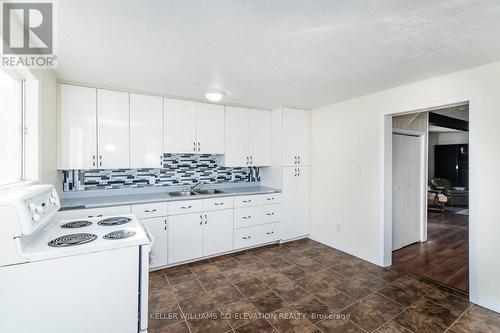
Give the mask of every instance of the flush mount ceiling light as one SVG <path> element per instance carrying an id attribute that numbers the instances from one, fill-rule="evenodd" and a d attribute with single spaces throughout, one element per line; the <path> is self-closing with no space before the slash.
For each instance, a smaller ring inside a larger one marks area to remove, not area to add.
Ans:
<path id="1" fill-rule="evenodd" d="M 204 91 L 205 98 L 209 101 L 214 103 L 218 102 L 222 99 L 225 94 L 225 92 L 220 90 L 210 89 Z"/>

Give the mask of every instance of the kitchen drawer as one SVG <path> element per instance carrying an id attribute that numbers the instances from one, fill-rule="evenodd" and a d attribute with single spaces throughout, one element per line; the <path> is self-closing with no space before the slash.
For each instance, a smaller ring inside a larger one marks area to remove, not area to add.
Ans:
<path id="1" fill-rule="evenodd" d="M 220 198 L 216 198 L 204 199 L 203 202 L 203 207 L 204 211 L 211 211 L 216 210 L 229 209 L 233 208 L 233 197 L 222 197 Z"/>
<path id="2" fill-rule="evenodd" d="M 261 203 L 258 204 L 265 205 L 272 204 L 276 204 L 280 203 L 281 196 L 280 193 L 273 193 L 269 194 L 259 195 L 259 200 L 257 201 Z"/>
<path id="3" fill-rule="evenodd" d="M 201 212 L 203 209 L 203 201 L 201 200 L 183 200 L 185 201 L 180 201 L 168 202 L 168 215 L 175 215 L 192 213 Z"/>
<path id="4" fill-rule="evenodd" d="M 167 214 L 167 203 L 165 202 L 159 202 L 157 203 L 152 203 L 132 205 L 132 213 L 136 215 L 139 218 L 148 218 L 166 216 Z"/>
<path id="5" fill-rule="evenodd" d="M 262 224 L 262 207 L 258 206 L 254 207 L 234 208 L 234 228 L 239 228 L 248 227 L 260 224 Z"/>
<path id="6" fill-rule="evenodd" d="M 61 220 L 72 219 L 83 219 L 88 218 L 108 216 L 126 214 L 131 214 L 131 207 L 128 205 L 125 206 L 118 206 L 95 208 L 84 209 L 66 210 L 57 212 L 57 218 Z"/>
<path id="7" fill-rule="evenodd" d="M 271 224 L 260 225 L 251 227 L 236 229 L 234 231 L 234 248 L 237 249 L 249 247 L 267 243 L 275 241 L 281 239 L 280 233 L 281 223 L 269 223 Z"/>
<path id="8" fill-rule="evenodd" d="M 259 195 L 248 195 L 244 196 L 238 196 L 234 197 L 234 206 L 235 208 L 239 207 L 243 207 L 254 206 L 259 205 Z"/>
<path id="9" fill-rule="evenodd" d="M 261 219 L 263 223 L 277 222 L 281 221 L 281 204 L 272 204 L 274 205 L 269 205 L 261 206 Z"/>

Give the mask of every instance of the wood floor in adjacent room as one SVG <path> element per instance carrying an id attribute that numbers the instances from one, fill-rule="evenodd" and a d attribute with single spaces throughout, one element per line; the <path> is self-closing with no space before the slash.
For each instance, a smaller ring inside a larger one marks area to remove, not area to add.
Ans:
<path id="1" fill-rule="evenodd" d="M 443 214 L 439 212 L 428 212 L 428 238 L 427 242 L 413 244 L 393 252 L 393 265 L 414 273 L 440 282 L 458 289 L 468 292 L 469 283 L 468 232 L 468 216 L 456 214 L 456 210 L 454 211 L 447 209 Z"/>

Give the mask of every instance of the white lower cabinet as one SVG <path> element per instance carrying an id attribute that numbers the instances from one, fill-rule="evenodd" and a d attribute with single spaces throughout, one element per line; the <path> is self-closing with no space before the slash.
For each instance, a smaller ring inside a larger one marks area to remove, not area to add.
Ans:
<path id="1" fill-rule="evenodd" d="M 190 214 L 186 214 L 169 216 L 168 223 L 168 263 L 170 264 L 195 259 L 203 256 L 203 231 L 204 217 L 202 213 L 192 213 Z"/>
<path id="2" fill-rule="evenodd" d="M 204 216 L 205 220 L 203 228 L 203 256 L 209 256 L 233 250 L 233 210 L 228 209 L 224 210 L 206 212 Z"/>
<path id="3" fill-rule="evenodd" d="M 283 239 L 288 240 L 305 236 L 309 233 L 309 228 L 308 224 L 309 218 L 309 167 L 285 167 L 283 170 L 283 187 L 282 191 L 283 205 L 283 217 L 282 221 L 283 225 Z"/>
<path id="4" fill-rule="evenodd" d="M 249 247 L 267 243 L 275 241 L 281 239 L 281 233 L 280 231 L 281 227 L 279 222 L 275 223 L 272 223 L 250 227 L 235 229 L 234 234 L 234 248 L 237 249 Z"/>
<path id="5" fill-rule="evenodd" d="M 150 254 L 150 267 L 151 269 L 164 266 L 168 264 L 167 257 L 167 245 L 168 241 L 167 232 L 167 217 L 157 217 L 155 218 L 151 218 L 141 219 L 140 221 L 149 234 L 150 233 L 153 239 L 153 245 Z"/>

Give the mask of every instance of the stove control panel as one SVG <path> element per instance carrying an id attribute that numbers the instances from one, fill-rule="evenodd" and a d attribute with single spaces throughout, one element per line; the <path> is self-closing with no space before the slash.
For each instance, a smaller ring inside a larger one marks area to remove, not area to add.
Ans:
<path id="1" fill-rule="evenodd" d="M 26 203 L 28 214 L 33 222 L 36 224 L 42 221 L 54 212 L 60 209 L 60 203 L 56 190 L 51 191 L 45 191 L 36 195 L 36 196 L 29 198 Z"/>

